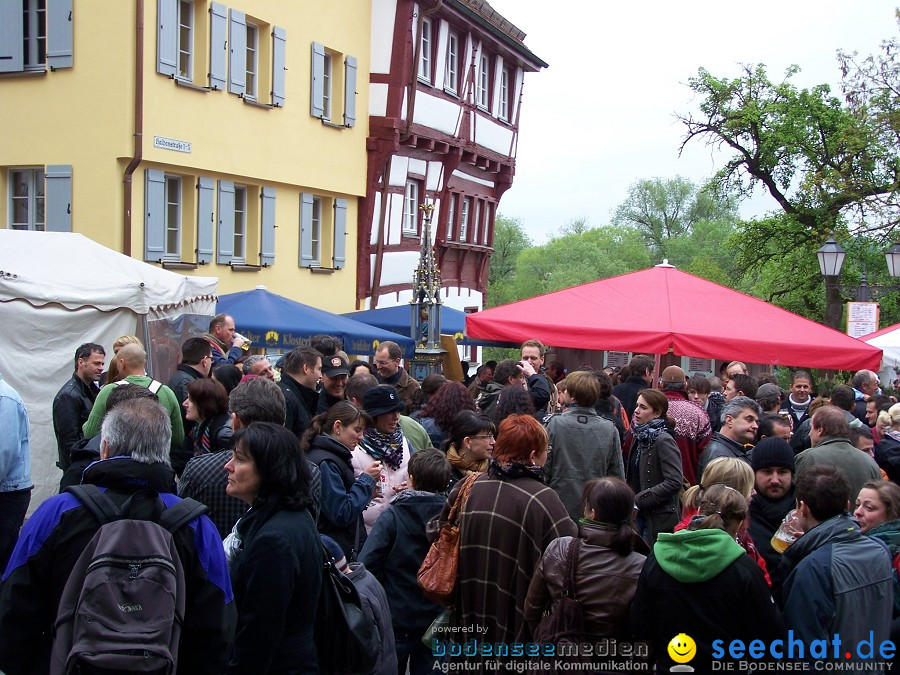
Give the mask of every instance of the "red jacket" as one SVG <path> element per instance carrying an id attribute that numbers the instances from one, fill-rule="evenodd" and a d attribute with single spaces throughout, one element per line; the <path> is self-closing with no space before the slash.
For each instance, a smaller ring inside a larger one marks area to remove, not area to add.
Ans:
<path id="1" fill-rule="evenodd" d="M 707 413 L 698 405 L 689 401 L 686 393 L 682 390 L 663 390 L 669 401 L 668 416 L 674 419 L 676 423 L 675 431 L 673 435 L 682 457 L 682 466 L 684 478 L 692 485 L 698 484 L 697 468 L 700 455 L 712 436 L 712 430 Z"/>

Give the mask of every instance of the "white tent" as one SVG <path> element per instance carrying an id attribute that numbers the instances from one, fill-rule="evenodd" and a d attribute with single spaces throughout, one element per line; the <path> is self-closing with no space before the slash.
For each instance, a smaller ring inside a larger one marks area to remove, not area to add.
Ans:
<path id="1" fill-rule="evenodd" d="M 23 396 L 29 416 L 32 477 L 35 483 L 31 509 L 57 490 L 61 473 L 56 466 L 58 451 L 52 423 L 52 401 L 59 388 L 72 376 L 76 348 L 85 341 L 100 344 L 106 348 L 108 365 L 114 339 L 122 335 L 139 335 L 150 353 L 171 353 L 181 342 L 166 335 L 166 326 L 180 326 L 185 315 L 209 317 L 214 314 L 218 279 L 211 277 L 189 277 L 155 267 L 116 252 L 76 233 L 32 232 L 0 229 L 0 375 Z"/>
<path id="2" fill-rule="evenodd" d="M 862 336 L 858 339 L 883 350 L 883 356 L 879 376 L 883 385 L 891 385 L 900 372 L 900 324 L 895 324 Z"/>

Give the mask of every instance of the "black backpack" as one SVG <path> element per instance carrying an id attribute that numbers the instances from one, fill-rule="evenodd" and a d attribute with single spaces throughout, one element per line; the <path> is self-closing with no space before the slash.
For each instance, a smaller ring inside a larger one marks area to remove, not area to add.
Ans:
<path id="1" fill-rule="evenodd" d="M 130 518 L 131 505 L 142 499 L 160 499 L 157 491 L 145 490 L 135 493 L 120 507 L 95 485 L 68 486 L 67 491 L 76 496 L 101 524 L 72 569 L 60 599 L 54 633 L 50 670 L 51 674 L 78 673 L 102 674 L 123 672 L 169 674 L 176 672 L 179 640 L 185 609 L 186 588 L 184 570 L 172 534 L 207 511 L 207 507 L 191 499 L 185 499 L 162 511 L 158 521 Z"/>

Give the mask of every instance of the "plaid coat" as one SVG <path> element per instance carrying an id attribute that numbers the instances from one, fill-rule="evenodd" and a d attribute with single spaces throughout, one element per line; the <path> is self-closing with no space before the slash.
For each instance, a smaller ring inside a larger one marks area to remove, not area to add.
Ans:
<path id="1" fill-rule="evenodd" d="M 475 627 L 483 632 L 461 634 L 458 638 L 461 642 L 471 638 L 493 643 L 530 642 L 531 634 L 524 615 L 525 600 L 532 576 L 546 548 L 554 539 L 564 536 L 577 536 L 578 530 L 555 491 L 533 478 L 524 477 L 513 480 L 500 480 L 484 474 L 475 481 L 463 510 L 461 521 L 457 599 L 453 620 L 455 625 Z M 449 504 L 442 517 L 446 518 Z"/>

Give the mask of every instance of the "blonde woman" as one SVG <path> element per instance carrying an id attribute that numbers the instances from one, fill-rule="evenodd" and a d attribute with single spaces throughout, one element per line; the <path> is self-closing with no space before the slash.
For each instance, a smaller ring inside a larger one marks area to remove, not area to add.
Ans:
<path id="1" fill-rule="evenodd" d="M 876 427 L 881 427 L 881 438 L 875 449 L 875 459 L 878 465 L 891 481 L 900 484 L 900 403 L 894 405 L 887 411 L 883 411 L 878 414 Z"/>
<path id="2" fill-rule="evenodd" d="M 689 529 L 694 519 L 698 517 L 698 509 L 706 494 L 713 486 L 723 485 L 740 493 L 745 500 L 749 499 L 755 483 L 754 473 L 749 464 L 742 459 L 726 457 L 721 457 L 710 462 L 704 471 L 699 485 L 694 486 L 685 492 L 682 498 L 683 504 L 683 517 L 680 523 L 675 527 L 675 531 Z M 736 540 L 761 569 L 767 582 L 771 587 L 771 582 L 765 562 L 755 546 L 749 533 L 748 521 L 744 520 L 736 536 Z M 788 446 L 786 441 L 780 438 L 763 439 L 760 443 L 776 441 Z"/>
<path id="3" fill-rule="evenodd" d="M 113 383 L 122 379 L 119 373 L 116 358 L 111 358 L 108 371 L 102 374 L 100 378 L 100 386 Z M 143 344 L 136 336 L 130 335 L 125 335 L 117 338 L 113 343 L 112 347 L 114 356 L 117 355 L 121 348 L 128 344 L 137 344 L 143 348 Z"/>

